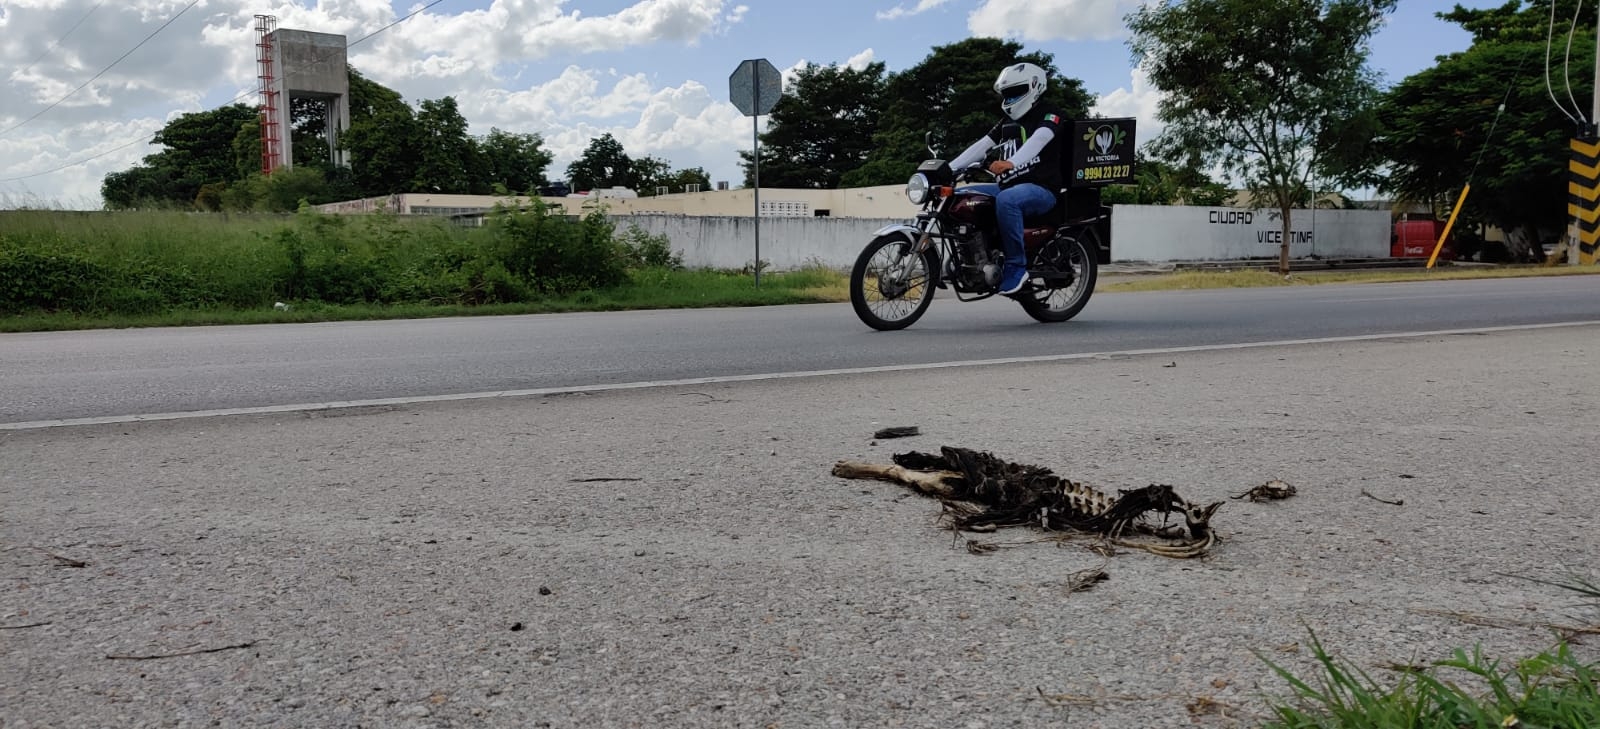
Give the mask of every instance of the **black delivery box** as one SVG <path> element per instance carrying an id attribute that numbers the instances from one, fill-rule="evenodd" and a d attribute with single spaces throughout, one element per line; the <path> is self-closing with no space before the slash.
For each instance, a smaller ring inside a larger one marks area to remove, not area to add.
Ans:
<path id="1" fill-rule="evenodd" d="M 1111 118 L 1078 120 L 1074 121 L 1066 168 L 1068 186 L 1072 188 L 1135 184 L 1135 146 L 1136 118 Z"/>

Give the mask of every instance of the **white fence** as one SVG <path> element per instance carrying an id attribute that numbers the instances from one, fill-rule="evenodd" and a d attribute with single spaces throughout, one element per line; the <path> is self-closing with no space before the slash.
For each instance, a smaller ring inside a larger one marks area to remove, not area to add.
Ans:
<path id="1" fill-rule="evenodd" d="M 1120 262 L 1152 262 L 1222 260 L 1277 257 L 1283 229 L 1277 211 L 1194 207 L 1117 205 L 1112 216 L 1112 260 Z M 760 228 L 760 257 L 777 270 L 793 270 L 811 263 L 847 270 L 875 231 L 888 224 L 909 222 L 905 219 L 825 218 L 762 218 Z M 753 218 L 667 215 L 613 216 L 620 232 L 632 224 L 651 234 L 666 234 L 673 250 L 682 253 L 686 266 L 739 269 L 752 265 L 755 259 L 756 233 Z M 1297 210 L 1292 212 L 1291 257 L 1381 258 L 1389 255 L 1389 214 L 1382 211 L 1332 210 Z"/>

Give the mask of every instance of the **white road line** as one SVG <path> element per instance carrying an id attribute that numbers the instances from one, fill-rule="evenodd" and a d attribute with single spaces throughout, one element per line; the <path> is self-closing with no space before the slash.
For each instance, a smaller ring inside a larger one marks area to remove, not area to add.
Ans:
<path id="1" fill-rule="evenodd" d="M 505 398 L 788 379 L 1014 364 L 1040 363 L 1196 352 L 1239 350 L 1329 343 L 1352 342 L 1564 328 L 1600 325 L 1600 320 L 1361 335 L 1081 353 L 818 370 L 704 377 L 683 379 L 403 397 L 143 414 L 0 423 L 0 431 L 15 431 L 74 426 L 133 423 L 230 416 L 304 412 L 497 398 Z"/>

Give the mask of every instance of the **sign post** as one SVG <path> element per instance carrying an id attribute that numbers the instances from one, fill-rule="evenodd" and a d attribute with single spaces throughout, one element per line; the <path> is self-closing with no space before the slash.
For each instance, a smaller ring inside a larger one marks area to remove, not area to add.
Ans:
<path id="1" fill-rule="evenodd" d="M 761 263 L 759 240 L 760 218 L 759 195 L 759 181 L 760 161 L 758 123 L 759 117 L 770 112 L 782 95 L 782 76 L 766 58 L 743 61 L 729 78 L 730 99 L 743 114 L 752 118 L 752 133 L 753 143 L 752 158 L 755 228 L 755 285 L 759 287 Z"/>

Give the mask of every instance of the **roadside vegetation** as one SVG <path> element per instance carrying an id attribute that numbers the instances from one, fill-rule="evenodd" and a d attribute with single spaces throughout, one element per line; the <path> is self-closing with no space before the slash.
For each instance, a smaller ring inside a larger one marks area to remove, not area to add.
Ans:
<path id="1" fill-rule="evenodd" d="M 481 228 L 464 228 L 436 219 L 403 219 L 396 215 L 332 216 L 306 210 L 294 215 L 236 215 L 165 212 L 83 213 L 27 210 L 0 214 L 0 332 L 119 327 L 280 322 L 799 303 L 835 300 L 842 290 L 842 276 L 819 268 L 763 275 L 760 288 L 753 286 L 751 271 L 686 270 L 666 239 L 631 227 L 620 232 L 597 210 L 580 217 L 562 216 L 537 203 L 501 206 Z"/>
<path id="2" fill-rule="evenodd" d="M 1586 625 L 1547 626 L 1560 637 L 1552 647 L 1533 656 L 1511 662 L 1492 658 L 1476 648 L 1469 652 L 1458 648 L 1451 657 L 1424 665 L 1389 665 L 1384 668 L 1397 678 L 1384 682 L 1348 661 L 1336 657 L 1312 634 L 1310 640 L 1315 667 L 1313 676 L 1300 676 L 1265 657 L 1261 658 L 1289 685 L 1289 697 L 1268 699 L 1273 718 L 1258 729 L 1589 729 L 1600 726 L 1600 663 L 1586 662 L 1574 655 L 1572 648 L 1584 636 L 1600 635 L 1600 583 L 1574 574 L 1562 580 L 1524 579 L 1561 588 L 1582 596 L 1585 615 L 1573 617 Z"/>
<path id="3" fill-rule="evenodd" d="M 483 227 L 460 227 L 439 219 L 373 215 L 187 213 L 167 211 L 120 212 L 0 211 L 0 332 L 163 326 L 266 323 L 838 302 L 848 300 L 847 273 L 818 265 L 787 272 L 764 271 L 760 287 L 754 286 L 752 265 L 742 270 L 687 269 L 667 239 L 630 227 L 620 231 L 597 210 L 580 217 L 562 215 L 537 203 L 520 206 L 508 203 L 489 216 Z M 1300 271 L 1286 278 L 1265 270 L 1197 270 L 1102 277 L 1100 292 L 1228 288 L 1600 273 L 1600 266 L 1444 266 L 1433 269 Z"/>

